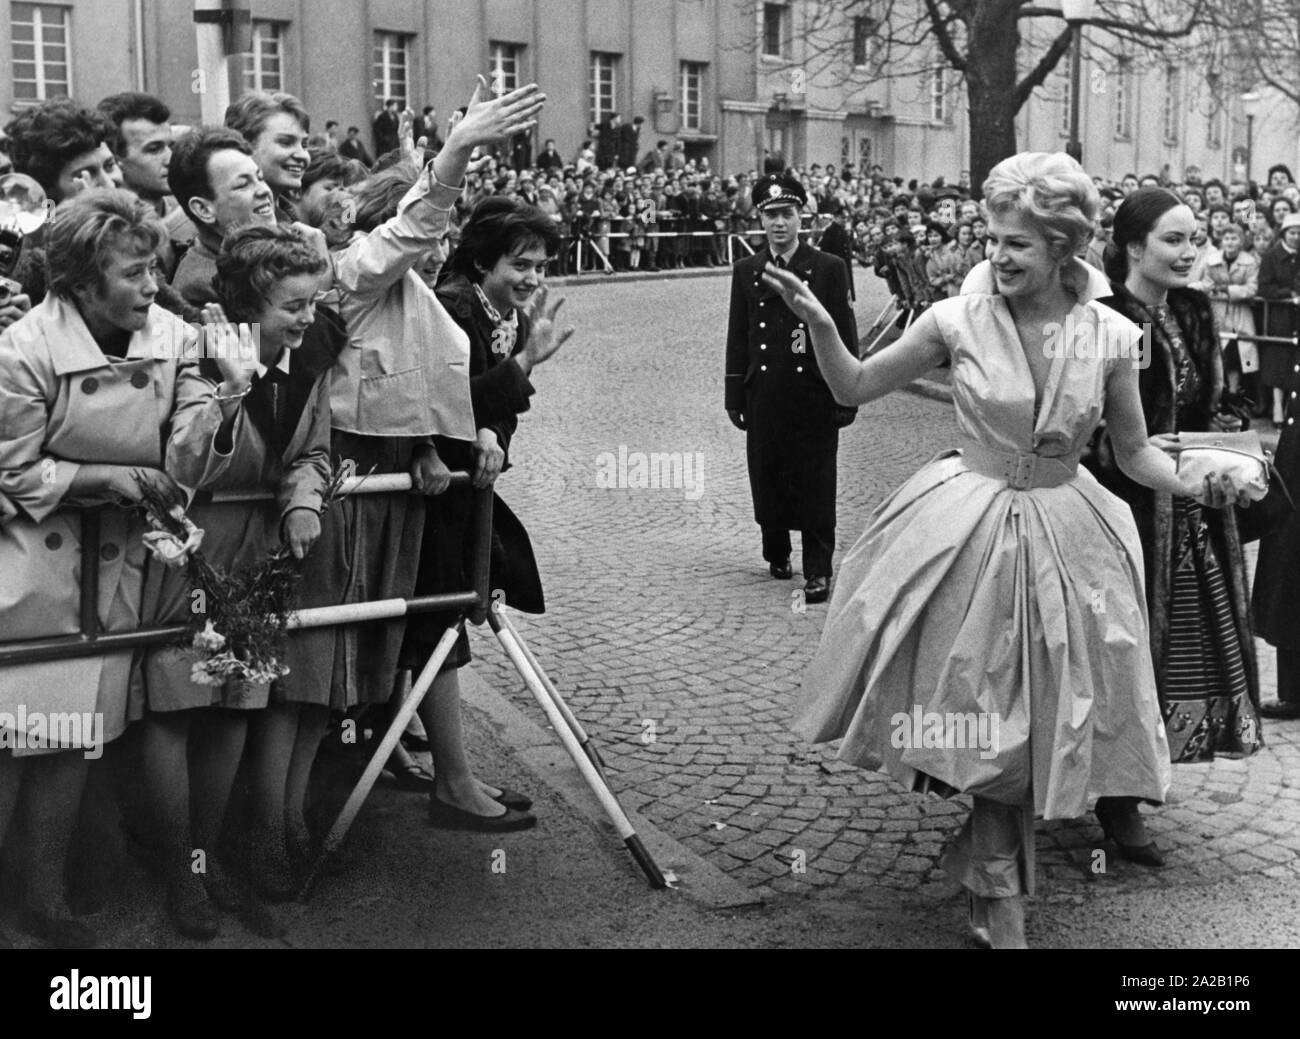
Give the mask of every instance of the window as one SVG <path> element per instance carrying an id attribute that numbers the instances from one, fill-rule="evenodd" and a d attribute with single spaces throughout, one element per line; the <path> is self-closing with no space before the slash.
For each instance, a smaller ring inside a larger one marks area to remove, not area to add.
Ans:
<path id="1" fill-rule="evenodd" d="M 1112 104 L 1114 116 L 1113 132 L 1116 138 L 1127 139 L 1131 136 L 1131 91 L 1131 67 L 1128 59 L 1121 59 L 1117 66 Z"/>
<path id="2" fill-rule="evenodd" d="M 840 161 L 840 166 L 841 170 L 846 169 L 851 161 L 851 144 L 849 136 L 842 136 L 841 140 Z"/>
<path id="3" fill-rule="evenodd" d="M 16 103 L 35 102 L 71 94 L 71 71 L 68 47 L 68 8 L 49 4 L 13 3 L 11 7 L 12 50 L 14 98 Z"/>
<path id="4" fill-rule="evenodd" d="M 1213 149 L 1220 149 L 1222 145 L 1223 108 L 1220 101 L 1222 84 L 1221 74 L 1215 72 L 1206 73 L 1205 81 L 1209 100 L 1209 110 L 1206 129 L 1206 146 Z"/>
<path id="5" fill-rule="evenodd" d="M 681 62 L 680 94 L 679 107 L 680 122 L 682 130 L 697 131 L 702 130 L 702 100 L 704 77 L 706 65 L 702 63 L 688 62 Z"/>
<path id="6" fill-rule="evenodd" d="M 788 13 L 786 5 L 778 3 L 764 3 L 763 8 L 763 56 L 780 57 L 785 56 L 787 39 L 786 24 Z"/>
<path id="7" fill-rule="evenodd" d="M 490 46 L 490 59 L 489 64 L 491 72 L 490 82 L 493 93 L 500 94 L 511 92 L 520 86 L 519 73 L 522 62 L 522 46 L 508 43 L 492 42 Z"/>
<path id="8" fill-rule="evenodd" d="M 853 19 L 853 65 L 858 68 L 870 67 L 876 63 L 879 40 L 877 35 L 879 23 L 874 17 L 858 16 Z"/>
<path id="9" fill-rule="evenodd" d="M 408 85 L 412 36 L 386 32 L 375 32 L 374 37 L 373 68 L 375 100 L 380 108 L 388 98 L 396 98 L 403 109 L 408 107 Z"/>
<path id="10" fill-rule="evenodd" d="M 1162 114 L 1163 136 L 1166 143 L 1176 143 L 1178 138 L 1178 129 L 1180 117 L 1179 92 L 1180 79 L 1179 70 L 1173 66 L 1167 66 L 1165 72 L 1163 110 Z"/>
<path id="11" fill-rule="evenodd" d="M 283 87 L 282 64 L 283 56 L 282 43 L 284 34 L 282 23 L 255 19 L 252 24 L 252 52 L 244 56 L 243 85 L 245 90 L 268 91 L 281 91 Z"/>
<path id="12" fill-rule="evenodd" d="M 589 92 L 591 123 L 599 123 L 617 109 L 616 83 L 619 55 L 601 52 L 591 52 Z"/>
<path id="13" fill-rule="evenodd" d="M 1070 132 L 1072 93 L 1072 76 L 1068 68 L 1063 78 L 1064 84 L 1062 95 L 1062 114 L 1060 130 L 1062 134 L 1068 136 Z"/>
<path id="14" fill-rule="evenodd" d="M 941 55 L 936 55 L 926 74 L 927 86 L 926 92 L 928 99 L 930 120 L 934 122 L 945 122 L 949 119 L 948 103 L 948 67 Z"/>
<path id="15" fill-rule="evenodd" d="M 873 162 L 871 137 L 864 133 L 858 137 L 858 157 L 857 168 L 860 175 L 864 176 L 869 174 Z"/>

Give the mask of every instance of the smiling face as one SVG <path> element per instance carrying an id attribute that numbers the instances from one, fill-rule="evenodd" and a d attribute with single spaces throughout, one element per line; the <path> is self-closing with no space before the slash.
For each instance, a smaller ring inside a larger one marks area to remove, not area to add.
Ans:
<path id="1" fill-rule="evenodd" d="M 149 200 L 161 199 L 171 193 L 166 178 L 171 155 L 172 139 L 171 126 L 141 118 L 125 119 L 119 129 L 126 147 L 119 159 L 125 185 L 143 198 Z"/>
<path id="2" fill-rule="evenodd" d="M 973 243 L 973 234 L 970 226 L 962 224 L 957 228 L 957 243 L 962 249 L 969 248 Z"/>
<path id="3" fill-rule="evenodd" d="M 770 250 L 774 254 L 783 254 L 797 244 L 800 221 L 798 208 L 791 204 L 768 206 L 760 211 L 760 217 Z"/>
<path id="4" fill-rule="evenodd" d="M 134 333 L 144 328 L 158 288 L 157 260 L 152 251 L 125 240 L 112 248 L 98 283 L 74 289 L 74 296 L 86 324 L 97 339 L 118 331 Z"/>
<path id="5" fill-rule="evenodd" d="M 1241 237 L 1234 228 L 1225 232 L 1222 236 L 1221 241 L 1221 247 L 1224 257 L 1230 260 L 1236 258 L 1240 251 L 1242 243 Z"/>
<path id="6" fill-rule="evenodd" d="M 999 293 L 1011 299 L 1026 299 L 1045 294 L 1060 282 L 1060 266 L 1065 258 L 1054 257 L 1048 240 L 1034 223 L 1017 210 L 1007 209 L 990 215 L 988 226 L 988 258 L 992 261 Z"/>
<path id="7" fill-rule="evenodd" d="M 1272 204 L 1271 211 L 1276 225 L 1280 227 L 1284 217 L 1293 211 L 1290 202 L 1283 198 L 1279 198 Z"/>
<path id="8" fill-rule="evenodd" d="M 115 188 L 123 186 L 123 177 L 121 169 L 105 142 L 97 147 L 78 156 L 66 163 L 60 171 L 54 190 L 57 202 L 74 196 L 81 188 L 81 178 L 88 180 L 90 188 Z"/>
<path id="9" fill-rule="evenodd" d="M 1143 243 L 1128 245 L 1129 277 L 1138 279 L 1158 289 L 1181 288 L 1188 284 L 1192 266 L 1196 258 L 1196 250 L 1193 240 L 1196 219 L 1186 205 L 1178 205 L 1165 212 L 1151 229 Z"/>
<path id="10" fill-rule="evenodd" d="M 522 307 L 526 305 L 543 282 L 548 259 L 545 248 L 539 243 L 526 243 L 521 248 L 517 247 L 514 252 L 501 256 L 490 270 L 485 270 L 482 285 L 482 290 L 494 307 L 504 315 L 511 308 Z"/>
<path id="11" fill-rule="evenodd" d="M 286 191 L 295 191 L 301 188 L 302 175 L 310 159 L 306 147 L 308 135 L 296 117 L 287 112 L 278 112 L 270 117 L 252 145 L 254 159 L 271 189 L 277 196 Z"/>
<path id="12" fill-rule="evenodd" d="M 190 202 L 191 209 L 204 227 L 222 237 L 231 228 L 251 225 L 272 226 L 276 223 L 272 193 L 257 165 L 251 157 L 230 147 L 213 153 L 208 161 L 207 174 L 213 197 L 209 199 L 196 195 Z"/>
<path id="13" fill-rule="evenodd" d="M 269 367 L 275 363 L 284 349 L 294 350 L 301 346 L 305 332 L 315 319 L 314 298 L 320 277 L 310 274 L 297 274 L 282 278 L 275 283 L 268 294 L 264 308 L 255 319 L 259 325 L 261 363 Z"/>

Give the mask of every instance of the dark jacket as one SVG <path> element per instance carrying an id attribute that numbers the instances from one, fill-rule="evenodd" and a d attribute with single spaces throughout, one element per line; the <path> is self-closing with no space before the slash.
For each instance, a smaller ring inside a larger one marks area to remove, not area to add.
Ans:
<path id="1" fill-rule="evenodd" d="M 1252 602 L 1257 634 L 1276 648 L 1300 653 L 1300 541 L 1300 513 L 1290 513 L 1280 501 L 1276 506 L 1286 519 L 1260 539 Z M 1300 497 L 1300 398 L 1295 395 L 1300 388 L 1300 357 L 1288 365 L 1289 381 L 1284 387 L 1287 402 L 1286 417 L 1275 453 L 1275 465 L 1293 500 Z M 1256 506 L 1243 516 L 1243 526 L 1251 526 L 1258 516 L 1272 511 L 1267 506 Z M 1277 488 L 1270 488 L 1270 498 L 1277 493 Z"/>
<path id="2" fill-rule="evenodd" d="M 1259 296 L 1271 300 L 1289 300 L 1300 292 L 1300 252 L 1288 252 L 1279 240 L 1271 244 L 1261 258 L 1259 277 Z M 1292 336 L 1296 327 L 1295 310 L 1289 306 L 1269 306 L 1267 314 L 1268 318 L 1264 333 L 1271 336 Z"/>
<path id="3" fill-rule="evenodd" d="M 770 254 L 766 247 L 734 264 L 726 357 L 725 402 L 726 410 L 745 412 L 748 466 L 756 520 L 762 526 L 790 530 L 834 525 L 838 434 L 836 404 L 818 368 L 810 334 L 806 326 L 760 278 Z M 790 269 L 805 280 L 832 316 L 844 345 L 857 352 L 856 328 L 848 292 L 848 275 L 842 260 L 802 243 L 791 258 Z"/>
<path id="4" fill-rule="evenodd" d="M 1168 305 L 1182 333 L 1183 341 L 1200 377 L 1200 392 L 1180 421 L 1176 412 L 1176 375 L 1172 343 L 1146 306 L 1120 283 L 1112 283 L 1113 295 L 1101 301 L 1149 332 L 1150 363 L 1139 372 L 1139 389 L 1148 434 L 1209 431 L 1223 388 L 1222 361 L 1211 303 L 1205 294 L 1195 289 L 1171 289 L 1168 295 Z M 1124 500 L 1131 508 L 1143 546 L 1152 653 L 1158 688 L 1163 690 L 1168 641 L 1174 534 L 1171 496 L 1140 486 L 1118 470 L 1107 433 L 1100 428 L 1082 461 L 1108 490 Z M 1259 686 L 1249 608 L 1250 598 L 1246 566 L 1234 509 L 1204 509 L 1204 515 L 1214 548 L 1223 567 L 1252 700 L 1258 704 Z"/>
<path id="5" fill-rule="evenodd" d="M 509 447 L 517 426 L 517 415 L 529 409 L 533 386 L 514 358 L 525 346 L 531 330 L 527 317 L 520 311 L 517 341 L 509 358 L 492 350 L 494 325 L 482 307 L 471 283 L 462 275 L 453 275 L 437 289 L 437 296 L 455 322 L 469 336 L 471 397 L 477 429 L 492 428 L 507 456 L 503 471 L 509 466 Z M 423 595 L 466 589 L 472 569 L 471 527 L 473 492 L 469 488 L 451 488 L 445 494 L 426 498 L 426 525 L 415 594 Z M 544 602 L 540 577 L 527 530 L 498 495 L 494 494 L 491 563 L 491 587 L 504 591 L 507 604 L 526 612 L 543 613 Z M 440 457 L 451 470 L 473 470 L 473 444 L 440 437 L 434 439 Z M 407 624 L 413 641 L 435 642 L 447 618 L 434 613 L 427 622 L 413 617 Z"/>
<path id="6" fill-rule="evenodd" d="M 852 245 L 849 232 L 837 222 L 832 222 L 823 233 L 818 247 L 825 252 L 838 257 L 844 262 L 848 275 L 849 293 L 851 301 L 856 299 L 852 273 Z M 854 344 L 849 344 L 852 350 Z"/>
<path id="7" fill-rule="evenodd" d="M 636 167 L 639 145 L 639 129 L 631 123 L 621 125 L 618 129 L 618 165 L 621 171 L 625 171 L 628 167 Z"/>

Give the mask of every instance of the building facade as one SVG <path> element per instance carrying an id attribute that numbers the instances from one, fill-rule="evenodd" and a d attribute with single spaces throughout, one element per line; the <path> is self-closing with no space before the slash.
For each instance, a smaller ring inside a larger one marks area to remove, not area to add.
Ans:
<path id="1" fill-rule="evenodd" d="M 549 97 L 532 147 L 552 137 L 563 155 L 573 157 L 595 123 L 611 112 L 645 117 L 639 147 L 642 155 L 659 140 L 684 141 L 688 152 L 726 173 L 757 168 L 774 153 L 792 163 L 878 163 L 895 176 L 954 179 L 968 165 L 969 129 L 964 83 L 938 56 L 911 54 L 906 72 L 884 67 L 870 12 L 850 16 L 824 0 L 388 0 L 251 0 L 253 52 L 235 60 L 244 86 L 288 91 L 303 98 L 319 131 L 327 119 L 361 127 L 368 140 L 373 114 L 391 96 L 418 110 L 431 103 L 443 120 L 466 99 L 478 72 L 504 90 L 536 80 Z M 1108 177 L 1200 166 L 1203 176 L 1230 179 L 1242 173 L 1249 136 L 1255 177 L 1277 160 L 1297 168 L 1300 153 L 1295 107 L 1265 96 L 1248 114 L 1238 94 L 1225 97 L 1212 72 L 1086 56 L 1080 103 L 1085 166 Z M 49 4 L 0 0 L 0 48 L 9 71 L 0 80 L 0 116 L 38 100 L 68 94 L 90 103 L 120 90 L 143 89 L 167 100 L 178 123 L 198 123 L 205 80 L 199 72 L 192 6 L 182 0 L 70 0 Z M 1017 127 L 1021 148 L 1063 151 L 1068 137 L 1068 61 L 1064 61 L 1019 113 Z M 826 58 L 828 38 L 841 41 L 834 60 Z"/>

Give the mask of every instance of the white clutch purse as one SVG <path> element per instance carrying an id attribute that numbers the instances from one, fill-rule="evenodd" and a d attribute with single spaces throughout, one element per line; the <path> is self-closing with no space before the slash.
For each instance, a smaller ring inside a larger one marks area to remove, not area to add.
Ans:
<path id="1" fill-rule="evenodd" d="M 1190 475 L 1202 480 L 1213 474 L 1230 477 L 1241 499 L 1251 502 L 1258 502 L 1268 493 L 1271 457 L 1264 449 L 1256 431 L 1237 432 L 1201 432 L 1176 434 L 1178 443 L 1169 448 L 1176 458 L 1179 476 Z"/>

